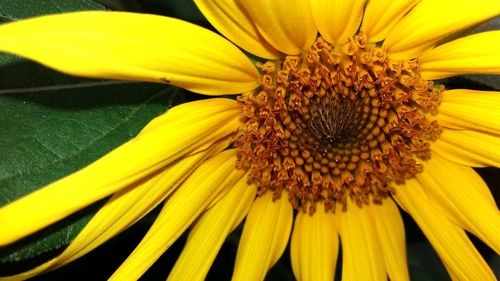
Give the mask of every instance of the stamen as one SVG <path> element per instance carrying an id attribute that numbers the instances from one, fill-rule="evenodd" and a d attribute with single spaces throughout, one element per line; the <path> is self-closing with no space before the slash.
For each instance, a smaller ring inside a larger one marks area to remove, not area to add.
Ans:
<path id="1" fill-rule="evenodd" d="M 287 56 L 284 60 L 257 64 L 262 71 L 260 89 L 242 95 L 237 99 L 242 105 L 241 115 L 242 125 L 234 142 L 238 150 L 238 168 L 249 170 L 249 181 L 258 185 L 260 194 L 271 191 L 277 199 L 283 190 L 287 190 L 293 207 L 314 212 L 317 203 L 322 202 L 329 210 L 334 210 L 335 204 L 341 204 L 345 209 L 348 195 L 360 206 L 372 202 L 377 203 L 395 191 L 391 186 L 392 182 L 403 183 L 423 170 L 414 158 L 430 159 L 430 141 L 436 140 L 442 130 L 437 123 L 426 118 L 427 114 L 437 114 L 442 88 L 420 78 L 418 61 L 400 62 L 390 61 L 383 49 L 367 41 L 363 35 L 357 35 L 343 46 L 334 47 L 320 37 L 310 49 L 300 56 Z"/>

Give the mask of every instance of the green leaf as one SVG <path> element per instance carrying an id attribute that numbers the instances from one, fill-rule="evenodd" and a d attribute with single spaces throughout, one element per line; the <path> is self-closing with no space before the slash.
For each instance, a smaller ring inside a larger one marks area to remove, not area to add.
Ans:
<path id="1" fill-rule="evenodd" d="M 31 0 L 0 0 L 0 20 L 4 22 L 17 20 L 42 15 L 58 13 L 88 10 L 103 10 L 104 6 L 93 1 L 87 0 L 66 0 L 62 1 L 46 0 L 39 0 L 35 1 Z"/>
<path id="2" fill-rule="evenodd" d="M 93 1 L 89 0 L 66 0 L 62 1 L 58 0 L 54 1 L 55 0 L 0 0 L 0 23 L 4 23 L 8 22 L 42 15 L 87 10 L 105 10 L 104 6 Z M 0 54 L 0 65 L 9 64 L 21 61 L 22 59 L 16 56 L 7 54 Z"/>
<path id="3" fill-rule="evenodd" d="M 136 135 L 149 121 L 183 98 L 183 92 L 178 89 L 159 84 L 137 83 L 122 81 L 107 81 L 80 79 L 63 75 L 32 63 L 25 62 L 8 68 L 0 69 L 1 84 L 0 95 L 0 127 L 2 131 L 0 154 L 0 206 L 20 197 L 85 166 Z M 10 262 L 33 257 L 68 244 L 83 227 L 95 211 L 95 207 L 69 218 L 32 237 L 0 249 L 0 262 Z"/>

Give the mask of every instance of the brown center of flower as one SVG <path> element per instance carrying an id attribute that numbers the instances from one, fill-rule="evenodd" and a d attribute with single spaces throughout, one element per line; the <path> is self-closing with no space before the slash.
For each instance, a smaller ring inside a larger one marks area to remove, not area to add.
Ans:
<path id="1" fill-rule="evenodd" d="M 436 122 L 426 119 L 426 114 L 436 114 L 439 105 L 442 87 L 434 87 L 433 83 L 420 78 L 418 61 L 390 61 L 384 49 L 368 42 L 364 36 L 357 35 L 343 46 L 332 46 L 320 37 L 312 47 L 299 56 L 288 56 L 282 61 L 270 61 L 256 65 L 263 70 L 258 90 L 240 95 L 242 124 L 235 141 L 238 152 L 238 168 L 249 170 L 249 181 L 258 185 L 260 194 L 271 191 L 277 199 L 285 189 L 294 207 L 314 212 L 317 202 L 323 202 L 327 208 L 333 210 L 336 203 L 340 203 L 345 208 L 349 196 L 359 205 L 379 202 L 394 191 L 390 183 L 402 183 L 422 171 L 422 166 L 414 159 L 419 158 L 424 160 L 430 157 L 430 141 L 436 140 L 442 130 Z"/>

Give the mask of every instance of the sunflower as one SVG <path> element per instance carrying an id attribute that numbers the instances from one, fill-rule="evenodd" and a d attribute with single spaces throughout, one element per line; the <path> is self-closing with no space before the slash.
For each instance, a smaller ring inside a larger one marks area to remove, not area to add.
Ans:
<path id="1" fill-rule="evenodd" d="M 210 96 L 235 94 L 238 98 L 211 98 L 179 105 L 151 121 L 138 136 L 83 169 L 0 208 L 0 245 L 6 245 L 29 235 L 101 199 L 110 198 L 72 242 L 60 255 L 37 268 L 6 279 L 25 279 L 70 263 L 131 226 L 159 204 L 164 206 L 143 240 L 112 276 L 110 280 L 137 280 L 181 234 L 191 227 L 187 243 L 169 276 L 169 280 L 203 280 L 226 237 L 245 219 L 233 273 L 233 280 L 262 280 L 284 251 L 289 241 L 293 272 L 298 280 L 333 280 L 340 246 L 342 250 L 342 280 L 408 280 L 404 228 L 398 205 L 414 219 L 439 255 L 453 280 L 495 280 L 494 274 L 468 238 L 466 230 L 500 253 L 500 215 L 489 189 L 471 167 L 500 166 L 500 93 L 446 88 L 431 80 L 471 73 L 500 74 L 500 31 L 489 31 L 460 38 L 454 34 L 500 14 L 500 2 L 493 0 L 395 0 L 235 1 L 195 0 L 196 5 L 221 35 L 175 18 L 120 12 L 82 12 L 39 17 L 0 26 L 0 50 L 27 57 L 62 72 L 79 76 L 165 83 Z"/>

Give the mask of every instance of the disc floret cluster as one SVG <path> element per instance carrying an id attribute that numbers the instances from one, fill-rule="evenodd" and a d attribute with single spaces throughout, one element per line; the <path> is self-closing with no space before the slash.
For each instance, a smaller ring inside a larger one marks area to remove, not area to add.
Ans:
<path id="1" fill-rule="evenodd" d="M 432 82 L 421 79 L 419 61 L 391 61 L 383 48 L 368 42 L 365 36 L 359 33 L 342 46 L 333 46 L 320 37 L 308 50 L 297 56 L 287 56 L 282 60 L 257 63 L 261 70 L 260 87 L 254 91 L 242 95 L 237 99 L 242 105 L 241 115 L 242 125 L 237 135 L 235 144 L 238 149 L 238 168 L 249 169 L 249 181 L 259 186 L 259 193 L 272 192 L 277 199 L 285 189 L 294 207 L 314 213 L 317 202 L 322 202 L 330 210 L 335 210 L 336 203 L 346 208 L 347 198 L 351 197 L 360 206 L 381 200 L 396 191 L 391 183 L 401 184 L 423 170 L 420 160 L 431 158 L 430 143 L 438 138 L 441 131 L 439 124 L 427 117 L 437 113 L 443 88 L 434 86 Z"/>

